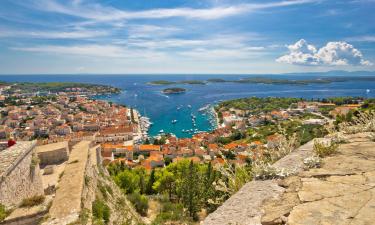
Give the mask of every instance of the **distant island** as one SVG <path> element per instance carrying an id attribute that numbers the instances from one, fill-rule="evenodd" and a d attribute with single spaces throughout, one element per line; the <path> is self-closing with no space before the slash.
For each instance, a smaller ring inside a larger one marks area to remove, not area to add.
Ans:
<path id="1" fill-rule="evenodd" d="M 167 88 L 162 91 L 164 94 L 177 94 L 186 92 L 186 89 L 182 88 L 175 87 L 173 88 Z"/>
<path id="2" fill-rule="evenodd" d="M 195 84 L 203 85 L 209 83 L 222 83 L 226 82 L 231 83 L 248 83 L 259 84 L 288 85 L 297 85 L 320 84 L 326 84 L 336 82 L 359 81 L 375 81 L 375 77 L 371 76 L 366 76 L 356 77 L 352 76 L 348 77 L 340 76 L 324 77 L 320 77 L 308 79 L 286 79 L 278 78 L 260 77 L 254 76 L 256 77 L 247 77 L 236 80 L 228 80 L 217 78 L 213 78 L 205 80 L 195 80 L 173 81 L 162 80 L 152 81 L 147 84 L 156 85 L 165 85 L 180 84 L 184 84 L 197 85 Z"/>
<path id="3" fill-rule="evenodd" d="M 174 82 L 163 80 L 156 80 L 158 81 L 154 81 L 148 82 L 148 84 L 155 85 L 167 85 L 176 84 L 176 82 Z"/>
<path id="4" fill-rule="evenodd" d="M 214 78 L 212 79 L 208 79 L 207 82 L 218 83 L 220 83 L 227 82 L 227 81 L 223 79 Z"/>
<path id="5" fill-rule="evenodd" d="M 175 81 L 159 80 L 154 81 L 148 82 L 148 84 L 153 85 L 164 85 L 181 84 L 189 84 L 194 85 L 196 84 L 203 85 L 207 83 L 205 81 L 197 80 L 191 80 Z"/>

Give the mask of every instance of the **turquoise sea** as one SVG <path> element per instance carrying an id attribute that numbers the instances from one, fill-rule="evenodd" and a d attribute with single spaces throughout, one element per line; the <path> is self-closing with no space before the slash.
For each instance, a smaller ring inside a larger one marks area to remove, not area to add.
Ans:
<path id="1" fill-rule="evenodd" d="M 207 131 L 213 128 L 209 121 L 209 116 L 198 111 L 200 108 L 208 104 L 215 104 L 223 100 L 254 96 L 263 97 L 273 96 L 282 97 L 323 98 L 337 96 L 350 96 L 375 97 L 375 81 L 364 81 L 353 79 L 349 81 L 324 84 L 294 85 L 287 85 L 231 83 L 208 83 L 205 85 L 196 85 L 180 84 L 171 86 L 187 88 L 187 92 L 182 94 L 165 95 L 160 92 L 168 86 L 150 85 L 146 82 L 157 80 L 179 81 L 184 80 L 206 80 L 212 78 L 219 78 L 229 80 L 236 80 L 243 78 L 254 76 L 258 76 L 285 79 L 305 79 L 328 76 L 334 76 L 343 75 L 343 72 L 332 72 L 330 73 L 296 74 L 272 75 L 104 75 L 6 75 L 0 75 L 0 80 L 11 82 L 21 81 L 36 82 L 78 82 L 104 84 L 112 85 L 122 89 L 121 94 L 109 96 L 103 96 L 100 98 L 110 101 L 127 105 L 138 109 L 141 114 L 151 118 L 153 125 L 149 131 L 149 135 L 157 135 L 160 130 L 176 134 L 179 137 L 189 137 L 192 135 L 181 130 L 194 129 L 191 118 L 192 113 L 196 118 L 196 129 L 203 131 Z M 375 75 L 367 72 L 359 73 L 344 73 L 345 76 Z M 170 121 L 177 120 L 175 124 Z"/>

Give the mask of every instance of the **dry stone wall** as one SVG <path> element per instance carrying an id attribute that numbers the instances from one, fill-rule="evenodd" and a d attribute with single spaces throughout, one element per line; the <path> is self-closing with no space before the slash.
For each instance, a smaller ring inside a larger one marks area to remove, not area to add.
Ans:
<path id="1" fill-rule="evenodd" d="M 7 168 L 3 170 L 0 179 L 0 203 L 7 207 L 11 207 L 16 205 L 20 203 L 23 199 L 31 197 L 37 195 L 42 195 L 44 194 L 40 169 L 38 164 L 32 165 L 33 150 L 35 146 L 35 142 L 22 142 L 8 149 L 1 152 L 1 157 L 5 157 L 1 159 L 0 160 L 4 160 L 7 156 L 9 161 L 7 163 Z"/>

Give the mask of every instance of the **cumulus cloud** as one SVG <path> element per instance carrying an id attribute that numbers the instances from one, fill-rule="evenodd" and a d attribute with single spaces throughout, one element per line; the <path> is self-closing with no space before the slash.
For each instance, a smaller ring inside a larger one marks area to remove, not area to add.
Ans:
<path id="1" fill-rule="evenodd" d="M 368 66 L 373 64 L 367 60 L 365 60 L 361 52 L 352 45 L 342 41 L 338 42 L 329 42 L 324 46 L 319 49 L 312 45 L 307 43 L 303 38 L 294 44 L 287 46 L 289 53 L 276 59 L 277 62 L 300 65 L 318 65 L 341 66 L 352 65 L 357 66 L 359 65 Z"/>

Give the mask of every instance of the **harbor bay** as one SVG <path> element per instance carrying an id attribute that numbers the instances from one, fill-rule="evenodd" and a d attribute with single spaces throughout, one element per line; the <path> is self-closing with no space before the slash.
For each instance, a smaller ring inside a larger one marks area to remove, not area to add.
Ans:
<path id="1" fill-rule="evenodd" d="M 304 85 L 282 84 L 249 83 L 229 82 L 207 82 L 203 85 L 190 82 L 181 82 L 172 85 L 186 89 L 186 92 L 177 94 L 165 94 L 161 91 L 169 85 L 153 85 L 148 83 L 157 80 L 179 81 L 194 80 L 206 81 L 210 79 L 236 80 L 260 75 L 108 75 L 104 76 L 98 75 L 57 75 L 53 76 L 39 75 L 17 75 L 9 76 L 1 75 L 0 80 L 11 82 L 23 81 L 42 82 L 56 81 L 59 82 L 73 82 L 90 83 L 110 85 L 121 89 L 120 94 L 100 95 L 95 98 L 120 104 L 124 104 L 135 109 L 144 117 L 148 117 L 152 124 L 149 128 L 148 135 L 153 136 L 163 133 L 172 133 L 179 137 L 190 137 L 195 133 L 202 131 L 210 131 L 216 127 L 216 120 L 212 112 L 212 107 L 221 101 L 231 99 L 255 96 L 260 97 L 295 97 L 309 99 L 313 98 L 320 99 L 335 96 L 344 96 L 375 97 L 375 81 L 369 81 L 360 79 L 347 81 L 324 83 L 311 83 Z M 307 74 L 295 75 L 263 75 L 262 78 L 305 80 L 328 76 L 324 73 L 316 73 L 312 75 Z M 358 77 L 362 74 L 354 74 Z M 341 73 L 337 73 L 336 77 Z"/>

